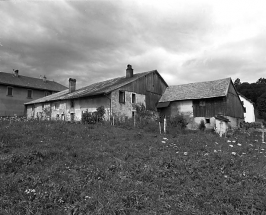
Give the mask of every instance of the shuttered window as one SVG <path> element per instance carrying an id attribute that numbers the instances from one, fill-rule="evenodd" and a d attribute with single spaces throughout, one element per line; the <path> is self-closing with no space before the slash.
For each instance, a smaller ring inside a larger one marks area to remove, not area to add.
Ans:
<path id="1" fill-rule="evenodd" d="M 32 90 L 28 90 L 27 93 L 27 98 L 32 98 Z"/>
<path id="2" fill-rule="evenodd" d="M 119 103 L 125 103 L 125 92 L 123 91 L 119 91 Z"/>
<path id="3" fill-rule="evenodd" d="M 13 88 L 11 87 L 7 87 L 7 95 L 9 96 L 13 96 Z"/>

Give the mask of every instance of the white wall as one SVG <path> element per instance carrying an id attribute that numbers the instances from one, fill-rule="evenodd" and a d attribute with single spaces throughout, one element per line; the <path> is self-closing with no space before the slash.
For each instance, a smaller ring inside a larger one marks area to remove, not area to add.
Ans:
<path id="1" fill-rule="evenodd" d="M 255 118 L 254 107 L 253 103 L 249 101 L 245 98 L 240 95 L 239 96 L 241 101 L 243 101 L 243 105 L 246 109 L 246 113 L 244 113 L 244 118 L 245 122 L 255 122 Z"/>

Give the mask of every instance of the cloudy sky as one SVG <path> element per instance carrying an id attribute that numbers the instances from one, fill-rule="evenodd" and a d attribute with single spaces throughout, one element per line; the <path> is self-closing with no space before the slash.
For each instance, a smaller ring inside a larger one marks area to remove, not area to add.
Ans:
<path id="1" fill-rule="evenodd" d="M 266 1 L 262 0 L 170 0 L 102 0 L 74 1 L 18 1 L 0 1 L 0 72 L 10 72 L 14 69 L 19 69 L 21 75 L 37 77 L 44 75 L 49 79 L 68 86 L 68 77 L 76 78 L 78 88 L 88 85 L 92 83 L 125 75 L 126 64 L 131 64 L 135 73 L 153 70 L 157 69 L 167 83 L 171 85 L 212 80 L 229 77 L 233 79 L 240 78 L 242 82 L 254 82 L 261 77 L 266 77 Z"/>

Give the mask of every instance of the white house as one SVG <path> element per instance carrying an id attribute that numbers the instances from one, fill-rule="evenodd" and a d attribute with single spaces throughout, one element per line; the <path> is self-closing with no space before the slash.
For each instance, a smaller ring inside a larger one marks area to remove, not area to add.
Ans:
<path id="1" fill-rule="evenodd" d="M 254 104 L 253 102 L 244 96 L 242 94 L 238 93 L 241 101 L 242 101 L 243 105 L 246 109 L 246 112 L 244 114 L 244 121 L 247 122 L 255 122 Z"/>

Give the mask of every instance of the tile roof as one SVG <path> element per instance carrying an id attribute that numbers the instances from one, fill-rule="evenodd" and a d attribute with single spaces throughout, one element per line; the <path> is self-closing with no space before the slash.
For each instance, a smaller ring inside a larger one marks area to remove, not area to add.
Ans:
<path id="1" fill-rule="evenodd" d="M 2 84 L 14 86 L 18 86 L 28 88 L 40 89 L 45 90 L 54 91 L 58 92 L 66 89 L 68 88 L 56 82 L 47 80 L 47 81 L 44 82 L 43 79 L 30 77 L 19 75 L 18 77 L 11 73 L 8 73 L 0 72 L 0 84 Z"/>
<path id="2" fill-rule="evenodd" d="M 212 98 L 217 97 L 226 96 L 231 80 L 231 78 L 226 78 L 224 79 L 223 79 L 211 81 L 192 83 L 181 85 L 170 86 L 166 89 L 159 102 L 166 102 L 180 100 L 200 99 L 205 98 Z"/>
<path id="3" fill-rule="evenodd" d="M 132 78 L 126 78 L 125 76 L 108 80 L 101 82 L 95 83 L 85 87 L 78 89 L 70 94 L 68 90 L 67 90 L 44 97 L 40 99 L 38 99 L 24 104 L 30 104 L 39 103 L 58 100 L 62 100 L 78 98 L 87 96 L 91 96 L 103 94 L 107 94 L 111 92 L 136 80 L 150 73 L 151 73 L 155 72 L 159 74 L 156 70 L 152 70 L 152 71 L 134 74 Z"/>

